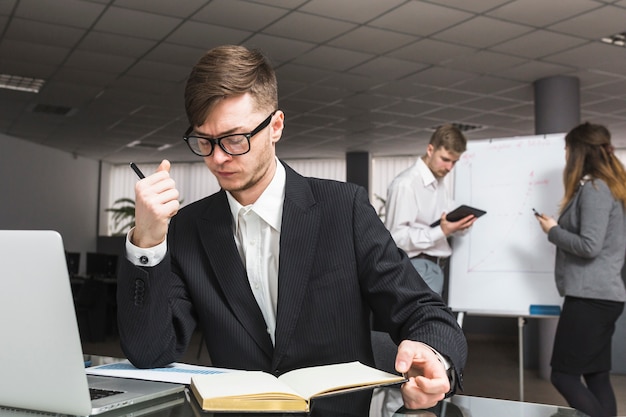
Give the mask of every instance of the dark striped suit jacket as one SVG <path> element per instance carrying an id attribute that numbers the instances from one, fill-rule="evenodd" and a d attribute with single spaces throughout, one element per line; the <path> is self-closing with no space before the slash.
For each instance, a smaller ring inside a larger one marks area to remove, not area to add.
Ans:
<path id="1" fill-rule="evenodd" d="M 370 338 L 371 312 L 396 342 L 406 339 L 421 341 L 435 348 L 452 362 L 459 378 L 466 359 L 466 340 L 453 315 L 439 297 L 431 292 L 412 266 L 405 254 L 399 250 L 371 205 L 364 189 L 353 184 L 302 177 L 286 165 L 286 187 L 280 244 L 279 285 L 275 347 L 271 343 L 262 314 L 250 289 L 245 270 L 234 241 L 231 215 L 225 192 L 221 191 L 184 208 L 172 219 L 168 234 L 168 255 L 158 266 L 147 268 L 137 267 L 126 261 L 121 264 L 118 280 L 118 323 L 123 350 L 132 363 L 139 367 L 161 366 L 179 360 L 184 353 L 196 326 L 203 332 L 213 366 L 266 371 L 277 374 L 301 367 L 356 360 L 373 365 Z"/>

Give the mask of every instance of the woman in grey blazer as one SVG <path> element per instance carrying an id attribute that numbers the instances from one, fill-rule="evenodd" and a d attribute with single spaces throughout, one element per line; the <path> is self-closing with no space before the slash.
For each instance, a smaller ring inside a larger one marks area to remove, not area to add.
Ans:
<path id="1" fill-rule="evenodd" d="M 623 166 L 613 153 L 609 132 L 604 126 L 585 123 L 576 127 L 566 135 L 566 164 L 563 176 L 565 192 L 558 221 L 544 214 L 536 216 L 549 241 L 556 245 L 555 278 L 558 291 L 565 298 L 556 333 L 551 363 L 552 368 L 551 381 L 570 405 L 593 417 L 617 415 L 615 396 L 610 381 L 612 339 L 616 321 L 624 309 L 626 294 L 621 274 L 626 251 L 625 207 L 626 203 L 626 173 Z"/>

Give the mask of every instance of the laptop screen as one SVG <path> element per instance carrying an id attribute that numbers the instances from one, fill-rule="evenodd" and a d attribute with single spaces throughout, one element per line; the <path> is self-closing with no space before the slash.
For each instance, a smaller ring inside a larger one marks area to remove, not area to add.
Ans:
<path id="1" fill-rule="evenodd" d="M 78 415 L 89 415 L 92 409 L 71 291 L 67 265 L 61 236 L 55 231 L 0 231 L 0 261 L 2 276 L 0 280 L 0 307 L 3 318 L 0 322 L 0 333 L 4 335 L 0 348 L 0 367 L 2 374 L 0 381 L 0 405 Z"/>

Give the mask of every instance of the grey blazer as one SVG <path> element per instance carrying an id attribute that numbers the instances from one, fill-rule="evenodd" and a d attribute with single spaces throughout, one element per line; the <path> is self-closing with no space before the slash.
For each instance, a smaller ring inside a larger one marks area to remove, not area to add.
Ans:
<path id="1" fill-rule="evenodd" d="M 421 341 L 431 346 L 451 361 L 460 384 L 467 351 L 465 338 L 454 316 L 440 297 L 433 293 L 416 272 L 405 253 L 399 250 L 370 203 L 365 190 L 353 184 L 302 177 L 286 165 L 286 183 L 280 243 L 279 288 L 275 347 L 268 335 L 263 317 L 254 297 L 233 237 L 232 218 L 225 192 L 221 191 L 182 209 L 171 221 L 167 239 L 168 251 L 165 259 L 155 267 L 137 267 L 124 259 L 118 277 L 118 320 L 122 347 L 128 358 L 138 367 L 161 366 L 181 358 L 197 325 L 203 332 L 210 356 L 215 366 L 265 371 L 280 374 L 295 368 L 336 362 L 357 360 L 372 365 L 373 358 L 370 340 L 370 312 L 374 314 L 396 342 L 405 339 Z"/>
<path id="2" fill-rule="evenodd" d="M 548 234 L 548 240 L 557 246 L 555 266 L 555 275 L 556 285 L 560 295 L 626 302 L 626 291 L 621 276 L 626 250 L 626 224 L 624 210 L 621 202 L 615 199 L 604 180 L 583 180 L 582 184 L 573 199 L 564 209 L 558 221 L 558 226 L 551 229 Z"/>

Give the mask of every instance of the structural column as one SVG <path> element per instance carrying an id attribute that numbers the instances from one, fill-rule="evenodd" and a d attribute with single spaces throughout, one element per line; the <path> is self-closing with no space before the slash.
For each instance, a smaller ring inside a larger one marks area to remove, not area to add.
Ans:
<path id="1" fill-rule="evenodd" d="M 346 181 L 362 186 L 366 189 L 369 194 L 370 189 L 369 185 L 370 181 L 370 156 L 368 152 L 360 151 L 350 152 L 346 153 Z"/>
<path id="2" fill-rule="evenodd" d="M 580 85 L 578 77 L 566 76 L 553 76 L 534 81 L 535 113 L 535 134 L 566 133 L 580 123 Z M 544 379 L 549 380 L 551 370 L 550 363 L 551 356 L 558 318 L 539 318 L 538 345 L 538 364 L 540 376 Z"/>
<path id="3" fill-rule="evenodd" d="M 535 123 L 535 134 L 563 133 L 567 132 L 580 123 L 580 95 L 579 78 L 570 76 L 553 76 L 534 81 Z"/>

